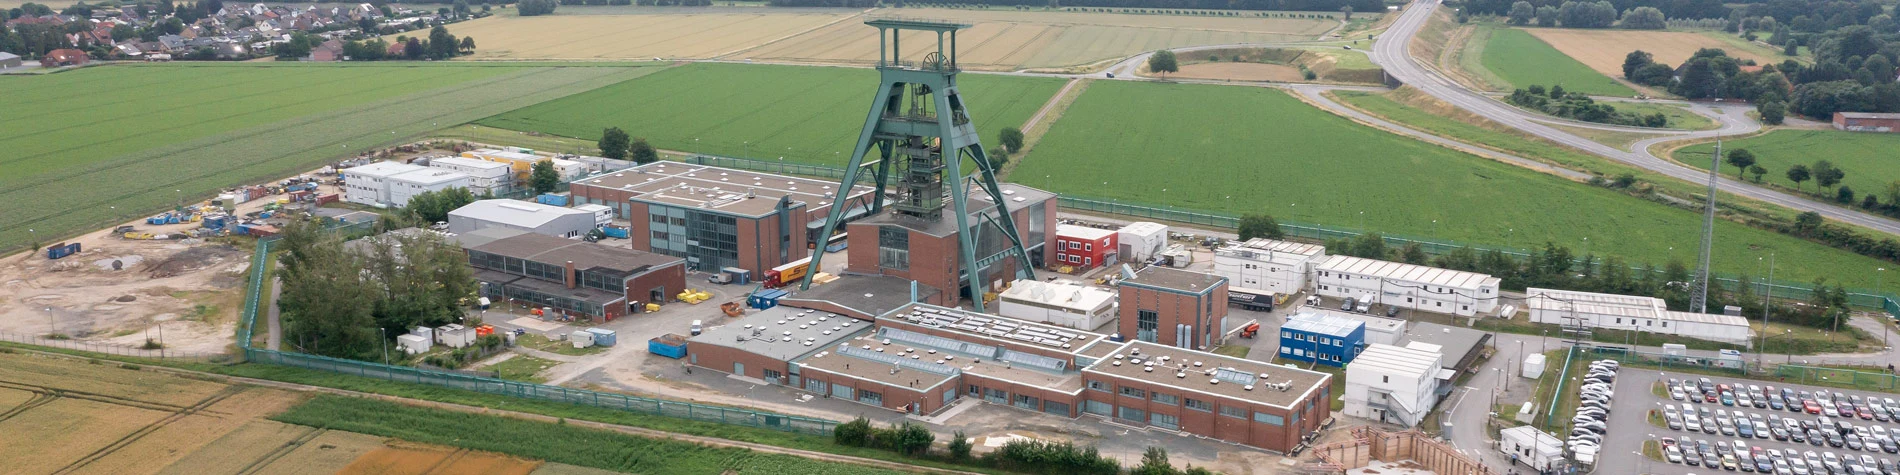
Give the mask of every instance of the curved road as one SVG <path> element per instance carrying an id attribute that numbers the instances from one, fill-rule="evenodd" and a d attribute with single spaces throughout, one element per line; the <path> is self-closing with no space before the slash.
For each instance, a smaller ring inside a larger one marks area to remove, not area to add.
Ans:
<path id="1" fill-rule="evenodd" d="M 1693 183 L 1705 183 L 1709 172 L 1656 157 L 1647 150 L 1649 146 L 1664 141 L 1738 134 L 1760 130 L 1758 125 L 1742 116 L 1738 106 L 1703 106 L 1718 108 L 1723 127 L 1715 130 L 1693 132 L 1644 140 L 1635 144 L 1634 151 L 1619 150 L 1551 127 L 1529 113 L 1462 87 L 1419 64 L 1408 53 L 1410 42 L 1438 6 L 1438 0 L 1414 0 L 1374 46 L 1371 58 L 1395 78 L 1443 101 L 1501 123 L 1577 149 Z M 1900 234 L 1900 221 L 1866 214 L 1771 190 L 1728 178 L 1720 178 L 1720 185 L 1726 192 L 1793 209 L 1816 212 L 1827 218 L 1892 234 Z"/>

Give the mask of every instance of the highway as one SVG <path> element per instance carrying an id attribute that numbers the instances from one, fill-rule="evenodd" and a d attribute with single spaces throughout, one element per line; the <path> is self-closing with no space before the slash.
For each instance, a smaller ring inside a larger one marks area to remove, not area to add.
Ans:
<path id="1" fill-rule="evenodd" d="M 1483 116 L 1489 119 L 1577 149 L 1693 183 L 1706 183 L 1708 172 L 1657 157 L 1648 152 L 1649 146 L 1665 141 L 1743 134 L 1758 131 L 1761 126 L 1745 117 L 1746 107 L 1730 105 L 1698 105 L 1702 110 L 1717 109 L 1722 128 L 1654 138 L 1636 143 L 1632 151 L 1607 146 L 1546 125 L 1548 120 L 1465 88 L 1424 66 L 1411 57 L 1408 51 L 1411 40 L 1424 25 L 1439 5 L 1437 0 L 1416 0 L 1406 7 L 1400 17 L 1374 45 L 1371 59 L 1395 78 L 1447 103 Z M 1816 212 L 1827 218 L 1891 234 L 1900 234 L 1900 221 L 1867 214 L 1772 190 L 1725 177 L 1719 179 L 1721 189 L 1730 193 L 1796 210 Z"/>

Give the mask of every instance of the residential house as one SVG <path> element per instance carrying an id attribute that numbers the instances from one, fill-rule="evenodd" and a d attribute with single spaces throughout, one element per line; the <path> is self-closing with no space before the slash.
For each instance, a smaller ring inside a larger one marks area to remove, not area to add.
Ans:
<path id="1" fill-rule="evenodd" d="M 90 59 L 84 51 L 73 49 L 58 49 L 47 53 L 42 57 L 41 62 L 43 67 L 77 66 L 86 64 Z"/>
<path id="2" fill-rule="evenodd" d="M 306 59 L 309 61 L 339 61 L 344 59 L 343 50 L 343 41 L 332 39 L 322 43 L 312 50 L 310 54 Z"/>

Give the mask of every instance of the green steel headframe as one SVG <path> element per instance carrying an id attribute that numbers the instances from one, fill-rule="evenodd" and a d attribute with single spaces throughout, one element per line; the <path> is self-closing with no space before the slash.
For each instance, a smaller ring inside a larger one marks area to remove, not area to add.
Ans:
<path id="1" fill-rule="evenodd" d="M 957 86 L 956 33 L 969 25 L 909 19 L 875 19 L 864 22 L 880 31 L 880 57 L 877 63 L 882 82 L 838 189 L 843 197 L 867 174 L 872 178 L 876 191 L 871 204 L 871 215 L 883 211 L 884 196 L 894 196 L 893 213 L 931 221 L 944 219 L 944 204 L 950 203 L 958 231 L 961 271 L 973 294 L 976 310 L 983 311 L 981 268 L 1007 257 L 1017 256 L 1016 277 L 1034 279 L 1033 270 L 996 178 Z M 937 50 L 926 55 L 921 62 L 904 62 L 899 37 L 905 30 L 935 32 L 937 39 Z M 995 215 L 972 222 L 968 208 L 969 186 L 981 189 L 996 206 Z M 995 227 L 1010 246 L 993 255 L 977 256 L 982 227 Z M 828 242 L 841 224 L 845 206 L 832 206 L 817 242 Z M 965 159 L 976 163 L 976 172 L 966 177 L 962 170 Z M 811 268 L 820 269 L 823 253 L 820 249 L 812 255 Z M 806 273 L 800 289 L 809 289 L 813 272 Z"/>

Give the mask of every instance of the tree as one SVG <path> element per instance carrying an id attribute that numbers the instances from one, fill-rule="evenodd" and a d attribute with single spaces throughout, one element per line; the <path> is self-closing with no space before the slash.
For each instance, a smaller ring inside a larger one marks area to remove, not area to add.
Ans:
<path id="1" fill-rule="evenodd" d="M 442 25 L 437 25 L 431 29 L 428 42 L 428 54 L 430 58 L 441 60 L 453 58 L 457 53 L 460 42 Z"/>
<path id="2" fill-rule="evenodd" d="M 1241 241 L 1257 238 L 1284 239 L 1285 234 L 1272 216 L 1257 214 L 1250 214 L 1242 217 L 1238 225 L 1238 236 Z"/>
<path id="3" fill-rule="evenodd" d="M 973 448 L 973 442 L 960 430 L 953 433 L 953 437 L 948 443 L 947 450 L 952 461 L 964 461 L 969 459 Z"/>
<path id="4" fill-rule="evenodd" d="M 1812 176 L 1819 186 L 1823 188 L 1829 188 L 1840 182 L 1845 176 L 1844 172 L 1827 160 L 1818 160 L 1810 169 Z"/>
<path id="5" fill-rule="evenodd" d="M 1390 258 L 1390 252 L 1381 234 L 1375 233 L 1366 233 L 1352 239 L 1347 254 L 1352 256 L 1384 260 Z"/>
<path id="6" fill-rule="evenodd" d="M 597 144 L 602 157 L 620 160 L 625 160 L 629 151 L 630 139 L 629 135 L 618 127 L 609 127 L 603 131 L 602 137 Z"/>
<path id="7" fill-rule="evenodd" d="M 1000 144 L 1007 148 L 1011 153 L 1016 153 L 1020 152 L 1024 144 L 1024 135 L 1022 131 L 1015 127 L 1005 127 L 999 132 L 998 139 Z"/>
<path id="8" fill-rule="evenodd" d="M 473 40 L 472 36 L 466 36 L 461 39 L 460 48 L 462 54 L 471 54 L 475 51 L 476 47 L 475 41 Z"/>
<path id="9" fill-rule="evenodd" d="M 1549 97 L 1553 99 L 1563 99 L 1565 96 L 1565 91 L 1561 85 L 1552 85 L 1548 92 Z"/>
<path id="10" fill-rule="evenodd" d="M 130 25 L 124 24 L 120 24 L 113 27 L 110 32 L 110 37 L 115 41 L 123 41 L 137 36 L 136 28 Z"/>
<path id="11" fill-rule="evenodd" d="M 1802 182 L 1808 181 L 1812 177 L 1807 166 L 1799 164 L 1794 164 L 1786 171 L 1786 177 L 1797 185 L 1798 189 Z"/>
<path id="12" fill-rule="evenodd" d="M 560 185 L 561 177 L 551 160 L 542 160 L 532 164 L 530 176 L 530 185 L 536 194 L 542 194 L 552 192 Z"/>
<path id="13" fill-rule="evenodd" d="M 1809 211 L 1797 215 L 1794 225 L 1796 231 L 1801 234 L 1807 234 L 1819 228 L 1823 223 L 1823 219 L 1817 212 Z"/>
<path id="14" fill-rule="evenodd" d="M 1726 154 L 1727 163 L 1738 168 L 1738 179 L 1751 166 L 1756 163 L 1756 158 L 1754 154 L 1746 149 L 1737 148 L 1729 150 Z"/>
<path id="15" fill-rule="evenodd" d="M 1843 204 L 1851 204 L 1855 197 L 1855 191 L 1849 186 L 1843 185 L 1836 190 L 1836 201 Z"/>
<path id="16" fill-rule="evenodd" d="M 1627 54 L 1622 66 L 1622 70 L 1625 78 L 1633 80 L 1636 76 L 1636 71 L 1647 65 L 1655 64 L 1652 54 L 1641 50 L 1636 50 Z"/>
<path id="17" fill-rule="evenodd" d="M 1547 27 L 1553 27 L 1557 26 L 1559 11 L 1556 7 L 1549 5 L 1545 5 L 1537 8 L 1536 13 L 1537 25 Z"/>
<path id="18" fill-rule="evenodd" d="M 912 456 L 920 456 L 926 453 L 934 440 L 934 435 L 928 429 L 921 425 L 906 421 L 894 430 L 896 438 L 891 445 L 899 453 Z"/>
<path id="19" fill-rule="evenodd" d="M 640 164 L 646 164 L 655 162 L 659 160 L 658 154 L 655 148 L 650 145 L 644 138 L 636 138 L 628 145 L 628 151 L 630 159 Z"/>
<path id="20" fill-rule="evenodd" d="M 1429 259 L 1419 243 L 1413 242 L 1406 245 L 1402 248 L 1401 255 L 1401 259 L 1407 263 L 1419 265 L 1424 265 L 1428 263 Z"/>
<path id="21" fill-rule="evenodd" d="M 456 0 L 452 6 L 452 12 L 458 16 L 468 16 L 471 12 L 470 7 L 466 0 Z"/>
<path id="22" fill-rule="evenodd" d="M 1141 463 L 1130 471 L 1130 475 L 1176 475 L 1181 473 L 1171 465 L 1167 451 L 1163 448 L 1150 446 L 1146 450 L 1141 459 Z"/>
<path id="23" fill-rule="evenodd" d="M 1508 22 L 1513 25 L 1523 26 L 1530 23 L 1535 16 L 1536 12 L 1536 7 L 1527 1 L 1520 0 L 1512 4 L 1509 11 L 1508 18 Z"/>
<path id="24" fill-rule="evenodd" d="M 1650 86 L 1667 86 L 1673 79 L 1675 69 L 1665 64 L 1657 63 L 1652 63 L 1643 66 L 1636 70 L 1634 76 L 1628 77 L 1631 81 Z"/>
<path id="25" fill-rule="evenodd" d="M 1148 62 L 1148 67 L 1151 72 L 1162 73 L 1165 78 L 1166 73 L 1178 72 L 1178 65 L 1176 57 L 1172 51 L 1166 50 L 1162 50 L 1154 52 Z"/>
<path id="26" fill-rule="evenodd" d="M 1664 15 L 1658 8 L 1644 6 L 1631 9 L 1625 12 L 1619 26 L 1626 29 L 1662 29 L 1666 27 L 1666 23 Z"/>
<path id="27" fill-rule="evenodd" d="M 374 354 L 378 336 L 373 316 L 375 288 L 365 277 L 359 256 L 345 250 L 339 238 L 321 234 L 320 225 L 307 221 L 293 221 L 283 229 L 282 267 L 278 274 L 284 286 L 276 303 L 282 311 L 287 340 L 295 348 L 308 353 L 341 358 L 365 359 Z"/>
<path id="28" fill-rule="evenodd" d="M 839 445 L 860 447 L 868 445 L 872 428 L 868 419 L 860 416 L 852 421 L 836 425 L 834 429 L 834 443 Z"/>
<path id="29" fill-rule="evenodd" d="M 1753 182 L 1760 183 L 1767 170 L 1763 167 L 1757 164 L 1758 165 L 1753 165 L 1748 168 L 1748 173 L 1753 175 Z"/>
<path id="30" fill-rule="evenodd" d="M 419 193 L 411 197 L 405 209 L 420 219 L 427 223 L 445 222 L 449 212 L 471 203 L 475 201 L 475 197 L 467 188 L 457 187 L 452 187 L 443 190 Z"/>
<path id="31" fill-rule="evenodd" d="M 409 38 L 404 46 L 403 52 L 405 59 L 416 60 L 421 59 L 427 54 L 427 50 L 424 46 L 419 38 Z"/>
<path id="32" fill-rule="evenodd" d="M 1780 125 L 1784 123 L 1787 110 L 1787 103 L 1779 100 L 1758 102 L 1757 111 L 1761 121 L 1767 125 Z"/>

